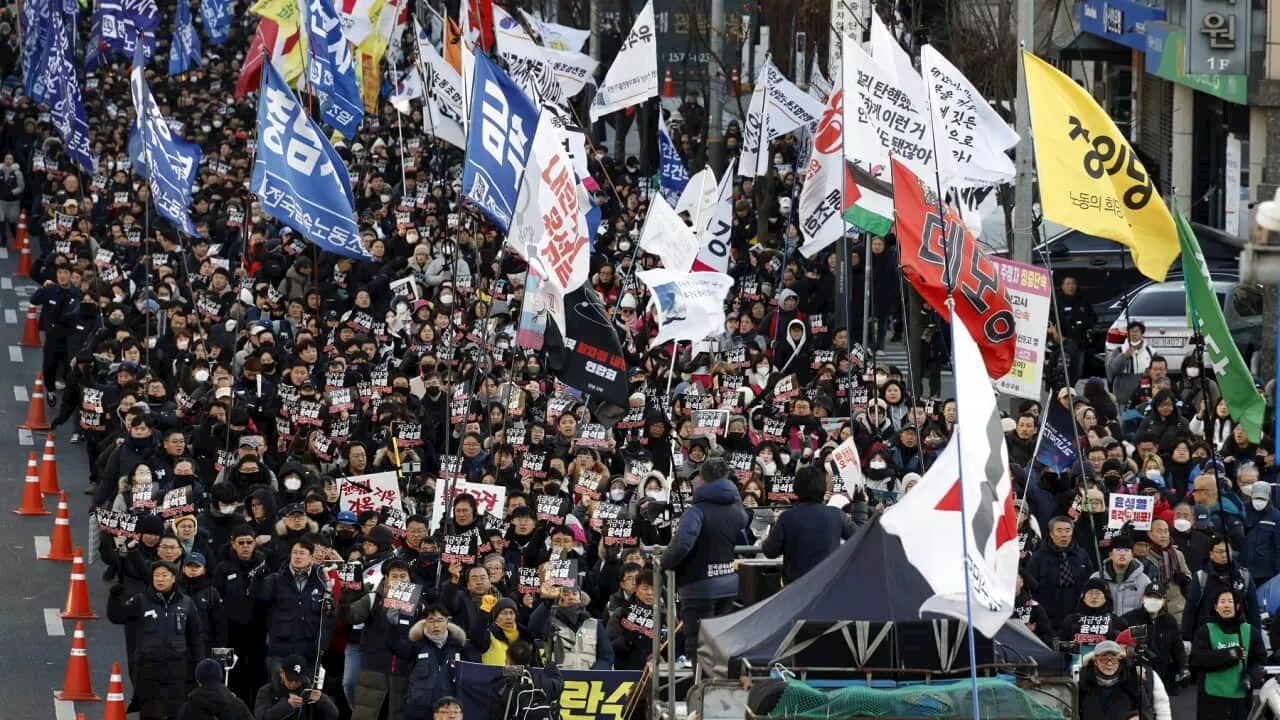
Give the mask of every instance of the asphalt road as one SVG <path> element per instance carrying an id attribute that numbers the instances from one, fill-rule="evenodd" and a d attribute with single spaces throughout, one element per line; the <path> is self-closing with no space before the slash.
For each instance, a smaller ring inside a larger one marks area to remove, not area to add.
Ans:
<path id="1" fill-rule="evenodd" d="M 103 716 L 104 703 L 55 702 L 53 693 L 62 687 L 75 623 L 57 618 L 66 600 L 71 564 L 39 560 L 53 531 L 53 516 L 21 517 L 9 512 L 20 505 L 28 452 L 42 453 L 46 433 L 30 433 L 17 427 L 26 420 L 30 390 L 41 363 L 40 348 L 19 348 L 28 299 L 35 286 L 27 280 L 15 277 L 17 254 L 0 248 L 0 349 L 0 363 L 4 367 L 0 384 L 0 496 L 0 545 L 9 551 L 0 554 L 0 598 L 5 611 L 0 614 L 0 647 L 8 648 L 13 665 L 5 664 L 0 676 L 0 717 L 12 720 L 75 720 L 75 711 L 84 712 L 86 720 L 97 720 Z M 107 588 L 101 577 L 104 568 L 99 564 L 87 568 L 91 604 L 101 619 L 84 622 L 93 691 L 105 699 L 112 662 L 126 663 L 123 629 L 105 619 Z M 87 460 L 83 446 L 69 443 L 74 429 L 68 423 L 55 434 L 60 486 L 68 493 L 73 543 L 84 546 L 88 537 Z M 56 510 L 57 496 L 47 496 L 44 505 L 52 512 Z M 49 407 L 48 420 L 56 415 Z M 126 699 L 129 691 L 126 671 Z"/>

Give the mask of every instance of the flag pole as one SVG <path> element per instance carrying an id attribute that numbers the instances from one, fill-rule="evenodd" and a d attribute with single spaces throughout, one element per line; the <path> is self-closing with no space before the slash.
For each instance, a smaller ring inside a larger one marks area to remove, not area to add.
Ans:
<path id="1" fill-rule="evenodd" d="M 972 720 L 980 720 L 980 709 L 976 651 L 973 621 L 972 576 L 970 569 L 968 504 L 966 500 L 962 435 L 963 431 L 958 421 L 956 431 L 951 440 L 957 444 L 957 475 L 961 510 L 960 517 L 965 586 L 965 609 L 971 695 Z M 938 161 L 938 150 L 935 124 L 932 120 L 931 108 L 933 100 L 932 84 L 926 82 L 926 103 L 930 103 L 929 114 L 930 139 L 933 151 L 933 162 L 937 211 L 943 227 L 940 237 L 944 259 L 943 279 L 947 290 L 946 307 L 950 318 L 951 338 L 951 360 L 954 369 L 956 363 L 955 349 L 958 320 L 955 311 L 955 278 L 952 273 L 952 255 L 955 251 L 951 243 L 947 242 L 946 221 Z M 956 405 L 957 422 L 961 417 L 961 407 L 957 396 Z"/>

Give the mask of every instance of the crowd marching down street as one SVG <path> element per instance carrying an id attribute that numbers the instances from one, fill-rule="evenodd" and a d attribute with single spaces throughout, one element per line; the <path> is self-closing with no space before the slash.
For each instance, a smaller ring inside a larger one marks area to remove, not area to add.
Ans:
<path id="1" fill-rule="evenodd" d="M 884 574 L 909 572 L 987 638 L 1009 624 L 1078 663 L 1079 719 L 1245 718 L 1280 644 L 1269 618 L 1280 596 L 1280 524 L 1273 382 L 1254 377 L 1221 312 L 1252 288 L 1219 289 L 1179 208 L 1167 206 L 1115 125 L 1075 82 L 1032 54 L 1022 56 L 1036 145 L 1044 217 L 1127 246 L 1136 269 L 1156 282 L 1180 267 L 1192 324 L 1175 344 L 1151 342 L 1143 318 L 1100 319 L 1078 276 L 999 258 L 977 242 L 941 189 L 1012 182 L 1015 133 L 934 47 L 917 48 L 919 68 L 878 16 L 836 66 L 801 90 L 765 59 L 744 117 L 723 131 L 724 168 L 709 165 L 707 106 L 698 92 L 676 99 L 656 63 L 653 2 L 638 12 L 611 59 L 583 53 L 587 33 L 490 0 L 433 8 L 408 2 L 173 0 L 28 1 L 4 11 L 0 63 L 0 285 L 18 430 L 5 455 L 13 511 L 0 533 L 25 559 L 3 568 L 13 647 L 37 660 L 6 683 L 4 718 L 48 717 L 47 690 L 61 677 L 55 716 L 147 720 L 441 720 L 630 717 L 653 673 L 653 648 L 672 643 L 679 671 L 708 671 L 708 622 L 788 587 L 872 531 L 894 538 Z M 627 131 L 636 112 L 646 155 L 611 157 L 604 136 Z M 740 558 L 774 558 L 768 593 L 747 592 Z M 678 623 L 663 623 L 659 594 L 674 584 Z M 47 636 L 28 633 L 42 612 Z"/>

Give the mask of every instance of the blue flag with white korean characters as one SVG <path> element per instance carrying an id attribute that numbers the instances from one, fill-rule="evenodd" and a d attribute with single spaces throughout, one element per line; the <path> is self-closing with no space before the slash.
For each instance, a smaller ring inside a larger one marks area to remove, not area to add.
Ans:
<path id="1" fill-rule="evenodd" d="M 47 97 L 48 75 L 48 65 L 45 61 L 50 44 L 46 40 L 53 31 L 51 0 L 28 0 L 23 5 L 20 19 L 23 32 L 20 58 L 23 71 L 23 93 L 39 104 L 44 104 Z"/>
<path id="2" fill-rule="evenodd" d="M 200 4 L 200 17 L 207 37 L 210 43 L 217 45 L 224 43 L 228 37 L 228 32 L 233 19 L 231 4 L 233 0 L 202 0 Z"/>
<path id="3" fill-rule="evenodd" d="M 97 0 L 91 30 L 91 39 L 86 49 L 85 70 L 95 70 L 102 55 L 114 53 L 124 58 L 133 59 L 137 45 L 142 44 L 145 59 L 149 62 L 155 51 L 155 30 L 159 27 L 160 16 L 154 0 Z"/>
<path id="4" fill-rule="evenodd" d="M 476 54 L 472 90 L 471 112 L 462 185 L 463 196 L 479 209 L 505 233 L 509 230 L 521 176 L 524 171 L 538 120 L 538 111 L 519 87 L 485 55 Z"/>
<path id="5" fill-rule="evenodd" d="M 197 173 L 202 152 L 198 145 L 184 141 L 174 136 L 168 123 L 162 115 L 145 80 L 140 47 L 136 53 L 130 76 L 131 93 L 137 117 L 130 143 L 131 156 L 135 148 L 139 154 L 133 167 L 148 180 L 158 213 L 184 234 L 194 237 L 198 234 L 188 211 L 191 201 L 191 189 Z"/>
<path id="6" fill-rule="evenodd" d="M 49 15 L 52 21 L 48 36 L 49 46 L 46 56 L 48 79 L 45 102 L 50 107 L 50 118 L 63 140 L 68 156 L 78 165 L 90 173 L 94 172 L 95 163 L 90 142 L 85 110 L 75 66 L 72 61 L 71 45 L 76 15 L 53 10 Z"/>
<path id="7" fill-rule="evenodd" d="M 323 250 L 358 260 L 371 259 L 371 255 L 362 246 L 359 228 L 355 221 L 350 181 L 345 166 L 316 124 L 307 116 L 301 103 L 272 64 L 266 62 L 258 113 L 258 128 L 256 156 L 252 178 L 253 191 L 268 214 L 296 230 Z"/>
<path id="8" fill-rule="evenodd" d="M 669 133 L 665 119 L 659 114 L 658 140 L 660 157 L 659 180 L 660 191 L 663 197 L 672 208 L 676 207 L 680 197 L 689 181 L 689 176 L 686 168 Z"/>
<path id="9" fill-rule="evenodd" d="M 308 31 L 308 51 L 307 76 L 308 88 L 320 101 L 321 118 L 349 139 L 353 139 L 364 116 L 364 106 L 357 83 L 354 60 L 332 0 L 305 0 L 301 4 L 304 24 Z"/>
<path id="10" fill-rule="evenodd" d="M 171 76 L 183 73 L 194 67 L 202 67 L 201 50 L 199 37 L 195 29 L 190 8 L 189 0 L 178 0 L 169 58 L 169 72 Z"/>

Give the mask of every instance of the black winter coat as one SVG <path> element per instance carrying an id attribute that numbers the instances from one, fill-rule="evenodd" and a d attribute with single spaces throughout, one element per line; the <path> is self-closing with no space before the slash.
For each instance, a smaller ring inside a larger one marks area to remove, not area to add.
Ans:
<path id="1" fill-rule="evenodd" d="M 324 615 L 323 607 L 329 596 L 329 589 L 319 568 L 313 566 L 307 573 L 304 585 L 299 592 L 291 567 L 287 566 L 278 572 L 267 575 L 260 586 L 259 599 L 265 613 L 267 625 L 267 657 L 282 657 L 295 654 L 314 658 L 317 647 L 327 647 L 333 624 L 332 617 Z"/>
<path id="2" fill-rule="evenodd" d="M 256 696 L 254 711 L 256 720 L 337 720 L 339 716 L 338 709 L 332 698 L 323 694 L 318 702 L 306 703 L 296 709 L 289 705 L 288 698 L 292 693 L 283 687 L 278 675 L 259 689 Z"/>
<path id="3" fill-rule="evenodd" d="M 1155 714 L 1153 682 L 1149 675 L 1141 676 L 1133 667 L 1126 663 L 1121 666 L 1121 680 L 1108 691 L 1099 685 L 1095 666 L 1090 661 L 1080 670 L 1079 691 L 1079 710 L 1078 717 L 1082 720 L 1129 720 L 1137 712 L 1142 720 L 1154 720 Z"/>
<path id="4" fill-rule="evenodd" d="M 171 717 L 177 715 L 193 681 L 195 664 L 204 657 L 205 650 L 199 612 L 190 598 L 175 589 L 165 596 L 153 590 L 126 596 L 122 585 L 115 585 L 109 597 L 107 614 L 112 623 L 130 625 L 135 634 L 134 655 L 134 689 L 143 717 Z"/>
<path id="5" fill-rule="evenodd" d="M 247 706 L 224 685 L 217 684 L 198 687 L 191 693 L 177 716 L 177 720 L 253 720 L 253 715 Z"/>
<path id="6" fill-rule="evenodd" d="M 261 628 L 262 622 L 256 611 L 258 585 L 267 575 L 266 555 L 260 550 L 255 550 L 249 561 L 241 561 L 232 552 L 228 552 L 229 557 L 218 564 L 213 573 L 213 584 L 222 597 L 229 630 L 233 633 L 239 630 L 249 628 Z"/>

